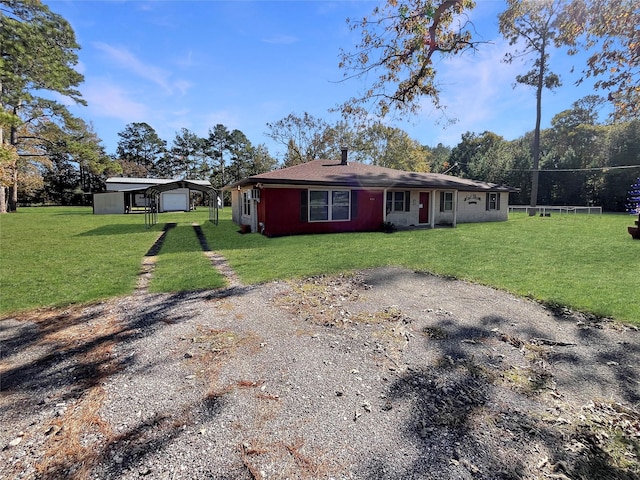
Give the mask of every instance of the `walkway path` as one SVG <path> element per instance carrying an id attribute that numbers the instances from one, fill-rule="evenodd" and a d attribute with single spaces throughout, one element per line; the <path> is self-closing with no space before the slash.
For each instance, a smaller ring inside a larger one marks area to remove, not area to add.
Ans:
<path id="1" fill-rule="evenodd" d="M 203 252 L 210 260 L 212 264 L 227 280 L 229 284 L 229 288 L 241 287 L 242 283 L 237 275 L 230 266 L 225 258 L 221 255 L 211 250 L 201 227 L 197 224 L 193 224 L 193 227 L 200 242 Z"/>
<path id="2" fill-rule="evenodd" d="M 176 223 L 166 223 L 162 232 L 153 245 L 144 256 L 139 273 L 135 293 L 137 295 L 142 295 L 147 294 L 159 253 L 169 230 L 176 227 Z M 212 266 L 218 270 L 227 280 L 228 284 L 228 288 L 235 288 L 243 286 L 239 278 L 222 255 L 211 250 L 200 225 L 196 223 L 192 224 L 195 233 L 199 241 L 204 254 L 211 262 Z"/>

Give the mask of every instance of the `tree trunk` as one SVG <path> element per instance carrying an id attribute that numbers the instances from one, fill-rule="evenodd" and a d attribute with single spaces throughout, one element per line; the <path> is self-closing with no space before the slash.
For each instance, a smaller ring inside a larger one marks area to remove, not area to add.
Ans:
<path id="1" fill-rule="evenodd" d="M 0 185 L 0 214 L 7 213 L 6 196 L 6 189 L 7 188 L 2 185 Z"/>
<path id="2" fill-rule="evenodd" d="M 7 213 L 6 194 L 6 187 L 0 183 L 0 214 Z M 2 128 L 0 128 L 0 147 L 1 149 L 4 142 L 3 132 Z M 2 89 L 2 83 L 0 80 L 0 92 Z"/>
<path id="3" fill-rule="evenodd" d="M 18 175 L 17 164 L 12 173 L 12 185 L 9 186 L 9 194 L 7 212 L 17 212 L 18 194 Z"/>
<path id="4" fill-rule="evenodd" d="M 534 133 L 533 150 L 533 156 L 532 179 L 529 215 L 531 216 L 536 215 L 537 207 L 539 180 L 540 143 L 541 112 L 542 94 L 544 85 L 545 63 L 545 46 L 546 42 L 542 42 L 542 48 L 536 90 L 536 121 Z"/>
<path id="5" fill-rule="evenodd" d="M 9 212 L 17 212 L 18 190 L 18 164 L 16 159 L 13 168 L 11 175 L 11 184 L 9 187 L 9 194 L 7 210 Z M 17 143 L 17 130 L 15 126 L 11 126 L 10 131 L 10 145 L 14 147 Z M 16 109 L 14 109 L 14 114 L 17 114 Z"/>

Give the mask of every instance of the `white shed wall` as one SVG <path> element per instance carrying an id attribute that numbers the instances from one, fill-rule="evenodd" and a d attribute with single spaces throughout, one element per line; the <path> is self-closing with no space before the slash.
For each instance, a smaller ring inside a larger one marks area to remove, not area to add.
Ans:
<path id="1" fill-rule="evenodd" d="M 239 226 L 242 222 L 241 221 L 242 204 L 241 199 L 241 192 L 237 190 L 231 190 L 232 208 L 232 221 Z"/>
<path id="2" fill-rule="evenodd" d="M 94 214 L 123 214 L 125 211 L 124 196 L 124 192 L 109 192 L 107 193 L 97 193 L 93 195 L 93 210 Z"/>

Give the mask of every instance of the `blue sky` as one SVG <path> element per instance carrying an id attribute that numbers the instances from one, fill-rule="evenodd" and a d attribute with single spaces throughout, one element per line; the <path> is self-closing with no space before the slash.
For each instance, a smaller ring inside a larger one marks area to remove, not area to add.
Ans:
<path id="1" fill-rule="evenodd" d="M 305 112 L 333 123 L 340 118 L 328 110 L 361 91 L 364 84 L 357 80 L 342 81 L 344 72 L 338 68 L 340 48 L 351 52 L 359 37 L 346 26 L 346 17 L 360 18 L 371 13 L 377 2 L 363 0 L 337 1 L 159 1 L 44 0 L 47 5 L 70 22 L 81 46 L 78 69 L 86 78 L 80 89 L 89 106 L 72 108 L 73 112 L 93 124 L 108 153 L 115 153 L 119 133 L 131 122 L 147 122 L 170 144 L 181 127 L 203 136 L 218 123 L 243 132 L 254 145 L 265 144 L 273 155 L 280 158 L 283 149 L 265 135 L 267 122 L 276 122 L 291 113 L 301 115 Z M 513 87 L 515 76 L 526 71 L 522 63 L 506 64 L 500 61 L 509 47 L 497 30 L 497 16 L 505 7 L 503 0 L 479 0 L 471 16 L 481 40 L 488 41 L 477 52 L 452 59 L 439 59 L 436 65 L 447 117 L 458 121 L 451 126 L 425 97 L 421 113 L 401 123 L 388 122 L 403 129 L 422 144 L 456 146 L 463 133 L 489 130 L 512 140 L 533 129 L 535 118 L 534 90 L 523 86 Z M 554 93 L 546 91 L 543 98 L 543 127 L 549 126 L 553 115 L 570 107 L 573 102 L 593 92 L 588 83 L 576 88 L 577 73 L 569 73 L 578 60 L 554 51 L 551 59 L 553 71 L 561 75 L 564 86 Z"/>

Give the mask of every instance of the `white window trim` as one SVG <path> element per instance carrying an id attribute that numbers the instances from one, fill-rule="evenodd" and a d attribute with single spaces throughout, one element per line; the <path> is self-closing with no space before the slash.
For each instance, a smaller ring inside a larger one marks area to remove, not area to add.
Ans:
<path id="1" fill-rule="evenodd" d="M 398 212 L 403 213 L 407 212 L 406 208 L 407 196 L 408 192 L 410 194 L 407 190 L 385 190 L 385 211 L 389 214 Z M 402 209 L 396 209 L 396 194 L 401 192 L 402 196 Z M 392 197 L 391 202 L 389 202 L 388 197 L 390 193 Z M 391 204 L 391 209 L 388 208 L 389 203 Z"/>
<path id="2" fill-rule="evenodd" d="M 309 223 L 316 223 L 339 222 L 346 222 L 351 221 L 352 193 L 350 189 L 308 189 L 307 193 L 308 197 L 307 206 L 307 218 Z M 320 220 L 311 220 L 311 191 L 316 192 L 328 192 L 328 218 Z M 348 218 L 344 219 L 332 219 L 333 207 L 332 201 L 333 199 L 333 192 L 349 192 L 348 214 Z"/>
<path id="3" fill-rule="evenodd" d="M 242 213 L 243 216 L 251 216 L 251 200 L 250 191 L 243 191 L 241 195 Z"/>
<path id="4" fill-rule="evenodd" d="M 443 193 L 442 202 L 443 200 L 442 211 L 443 213 L 448 212 L 453 212 L 454 208 L 454 192 L 448 191 L 444 191 Z M 451 208 L 447 208 L 447 203 L 448 203 L 446 199 L 447 195 L 451 195 L 451 200 L 450 205 L 451 203 Z"/>

